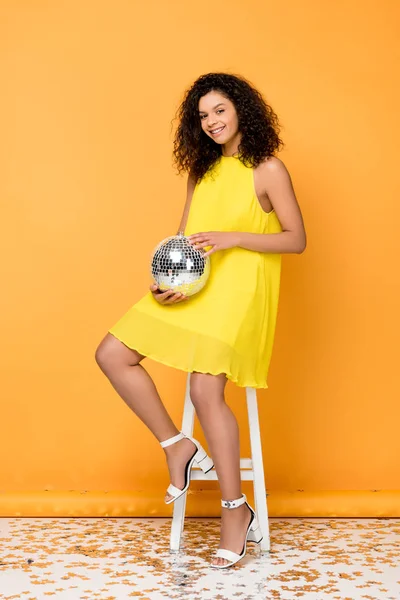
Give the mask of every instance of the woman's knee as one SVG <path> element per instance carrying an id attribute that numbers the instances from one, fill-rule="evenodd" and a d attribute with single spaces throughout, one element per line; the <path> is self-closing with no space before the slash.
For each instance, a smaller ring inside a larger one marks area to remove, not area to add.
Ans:
<path id="1" fill-rule="evenodd" d="M 106 372 L 121 365 L 130 366 L 137 364 L 145 357 L 136 351 L 129 348 L 114 336 L 108 332 L 97 348 L 95 354 L 95 359 L 102 371 Z"/>
<path id="2" fill-rule="evenodd" d="M 190 379 L 190 394 L 191 400 L 196 409 L 214 406 L 220 402 L 224 402 L 224 391 L 227 379 L 225 374 L 213 375 L 205 373 L 192 372 Z"/>

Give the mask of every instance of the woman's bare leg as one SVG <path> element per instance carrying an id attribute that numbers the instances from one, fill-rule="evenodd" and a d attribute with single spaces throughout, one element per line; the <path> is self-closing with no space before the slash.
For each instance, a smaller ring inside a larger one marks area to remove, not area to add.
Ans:
<path id="1" fill-rule="evenodd" d="M 171 419 L 157 391 L 155 384 L 145 369 L 139 364 L 144 356 L 126 346 L 111 334 L 107 333 L 105 337 L 97 348 L 95 356 L 97 363 L 114 388 L 129 407 L 150 430 L 159 442 L 163 441 L 178 434 L 178 430 Z M 184 470 L 186 463 L 193 455 L 196 449 L 195 445 L 189 440 L 185 438 L 164 449 L 170 474 L 171 483 L 181 490 L 185 484 Z M 171 496 L 167 493 L 164 499 L 168 500 Z"/>
<path id="2" fill-rule="evenodd" d="M 224 391 L 227 380 L 225 374 L 215 375 L 194 372 L 191 377 L 190 395 L 205 436 L 216 470 L 223 500 L 233 500 L 241 497 L 239 429 L 237 421 L 229 406 L 225 403 Z M 221 507 L 221 534 L 219 547 L 227 549 L 240 554 L 243 548 L 244 540 L 251 514 L 248 507 L 244 504 L 234 509 Z M 221 558 L 214 558 L 213 564 L 225 565 L 228 561 Z"/>

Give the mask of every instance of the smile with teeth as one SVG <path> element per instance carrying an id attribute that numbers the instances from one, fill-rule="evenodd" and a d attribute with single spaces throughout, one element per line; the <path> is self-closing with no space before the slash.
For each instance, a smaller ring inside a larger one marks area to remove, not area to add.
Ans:
<path id="1" fill-rule="evenodd" d="M 221 127 L 217 129 L 212 130 L 209 132 L 213 135 L 217 135 L 226 127 L 224 126 L 222 127 Z"/>

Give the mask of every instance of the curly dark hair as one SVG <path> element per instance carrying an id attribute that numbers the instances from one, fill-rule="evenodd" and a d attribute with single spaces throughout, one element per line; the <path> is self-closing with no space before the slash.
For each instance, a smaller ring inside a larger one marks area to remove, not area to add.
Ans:
<path id="1" fill-rule="evenodd" d="M 280 126 L 277 115 L 264 99 L 261 93 L 244 77 L 226 73 L 217 72 L 201 75 L 184 94 L 184 98 L 175 116 L 178 121 L 178 125 L 174 140 L 173 158 L 179 174 L 183 171 L 190 172 L 197 182 L 208 172 L 219 159 L 221 155 L 221 146 L 213 141 L 202 129 L 199 114 L 199 99 L 211 91 L 217 91 L 230 100 L 234 104 L 238 118 L 238 127 L 241 134 L 241 142 L 238 148 L 238 158 L 248 167 L 256 167 L 267 157 L 273 155 L 285 145 L 279 137 Z"/>

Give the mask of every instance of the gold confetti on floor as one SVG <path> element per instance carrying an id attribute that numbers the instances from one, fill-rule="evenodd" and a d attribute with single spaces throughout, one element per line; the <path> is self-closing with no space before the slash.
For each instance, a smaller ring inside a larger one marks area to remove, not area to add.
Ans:
<path id="1" fill-rule="evenodd" d="M 237 600 L 297 600 L 400 600 L 400 520 L 387 518 L 377 519 L 270 518 L 271 552 L 261 553 L 258 546 L 250 544 L 245 558 L 232 569 L 216 570 L 209 567 L 209 562 L 218 545 L 220 520 L 187 518 L 180 551 L 171 553 L 169 549 L 170 519 L 106 518 L 1 518 L 0 523 L 0 599 L 44 600 L 53 597 L 58 600 L 127 600 L 133 598 L 143 600 Z"/>

